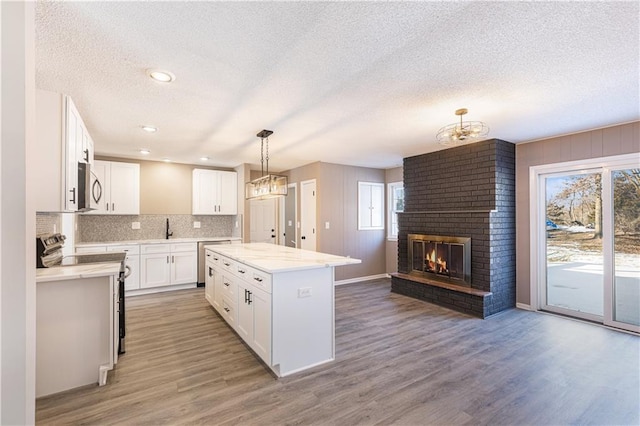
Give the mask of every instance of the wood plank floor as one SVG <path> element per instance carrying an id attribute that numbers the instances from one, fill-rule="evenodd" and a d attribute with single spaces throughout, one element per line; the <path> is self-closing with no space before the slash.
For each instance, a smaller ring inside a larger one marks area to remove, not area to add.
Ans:
<path id="1" fill-rule="evenodd" d="M 37 424 L 171 424 L 246 425 L 315 424 L 322 425 L 531 424 L 640 424 L 640 337 L 593 325 L 544 314 L 512 310 L 484 321 L 390 292 L 389 279 L 336 287 L 336 361 L 277 381 L 205 301 L 203 288 L 128 298 L 127 352 L 110 375 L 107 387 L 90 386 L 37 400 Z"/>

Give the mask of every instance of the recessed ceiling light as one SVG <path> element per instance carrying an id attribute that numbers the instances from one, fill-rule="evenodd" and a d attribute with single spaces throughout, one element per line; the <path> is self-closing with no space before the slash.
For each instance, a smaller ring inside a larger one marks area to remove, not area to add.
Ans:
<path id="1" fill-rule="evenodd" d="M 157 69 L 147 69 L 147 75 L 151 78 L 158 82 L 167 83 L 171 82 L 175 80 L 175 75 L 169 71 Z"/>
<path id="2" fill-rule="evenodd" d="M 143 130 L 150 133 L 156 132 L 158 130 L 157 127 L 148 125 L 144 125 L 140 127 L 143 129 L 141 130 Z"/>
<path id="3" fill-rule="evenodd" d="M 199 160 L 204 161 L 208 161 L 209 159 L 209 157 L 204 156 L 199 158 L 201 159 Z"/>
<path id="4" fill-rule="evenodd" d="M 139 153 L 143 155 L 147 155 L 150 154 L 150 150 L 146 149 L 140 149 Z"/>
<path id="5" fill-rule="evenodd" d="M 171 162 L 171 160 L 167 158 L 164 158 L 163 161 L 167 163 Z"/>

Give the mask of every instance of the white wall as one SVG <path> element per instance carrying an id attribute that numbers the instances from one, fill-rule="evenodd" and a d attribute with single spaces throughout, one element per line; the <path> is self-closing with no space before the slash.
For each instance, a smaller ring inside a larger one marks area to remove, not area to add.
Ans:
<path id="1" fill-rule="evenodd" d="M 30 190 L 26 164 L 33 142 L 35 110 L 35 93 L 34 2 L 10 2 L 2 1 L 0 5 L 0 35 L 2 72 L 0 82 L 0 246 L 0 424 L 7 425 L 35 424 L 35 204 L 29 194 Z"/>

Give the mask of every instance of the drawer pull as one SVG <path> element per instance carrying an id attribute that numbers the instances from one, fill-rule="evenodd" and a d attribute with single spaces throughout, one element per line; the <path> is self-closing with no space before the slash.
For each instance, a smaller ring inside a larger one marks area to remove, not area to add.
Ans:
<path id="1" fill-rule="evenodd" d="M 230 283 L 226 282 L 224 282 L 224 285 L 227 287 L 231 286 L 230 285 Z"/>
<path id="2" fill-rule="evenodd" d="M 254 281 L 255 280 L 259 282 L 262 282 L 263 280 L 262 278 L 258 277 L 254 277 Z"/>
<path id="3" fill-rule="evenodd" d="M 240 269 L 238 269 L 238 272 L 242 274 L 243 274 L 247 271 Z"/>
<path id="4" fill-rule="evenodd" d="M 216 262 L 217 260 L 218 262 L 219 258 L 214 256 L 213 258 Z"/>
<path id="5" fill-rule="evenodd" d="M 226 266 L 230 266 L 230 263 L 224 262 L 223 260 L 223 264 Z"/>
<path id="6" fill-rule="evenodd" d="M 230 309 L 226 307 L 224 308 L 225 312 L 228 312 L 226 313 L 230 312 Z"/>

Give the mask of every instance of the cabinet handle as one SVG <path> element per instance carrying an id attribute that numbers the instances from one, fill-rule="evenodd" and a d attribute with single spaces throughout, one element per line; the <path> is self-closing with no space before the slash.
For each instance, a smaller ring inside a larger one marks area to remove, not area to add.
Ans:
<path id="1" fill-rule="evenodd" d="M 175 259 L 173 255 L 171 257 L 171 262 L 174 263 L 175 263 Z"/>
<path id="2" fill-rule="evenodd" d="M 252 292 L 247 290 L 248 294 L 248 304 L 249 306 L 252 302 L 251 295 L 252 297 Z"/>
<path id="3" fill-rule="evenodd" d="M 106 206 L 106 211 L 109 211 L 109 204 L 107 201 Z"/>
<path id="4" fill-rule="evenodd" d="M 211 267 L 207 268 L 209 269 L 209 277 L 212 277 L 213 275 L 213 271 Z"/>
<path id="5" fill-rule="evenodd" d="M 115 211 L 115 203 L 112 203 L 112 211 Z"/>
<path id="6" fill-rule="evenodd" d="M 238 269 L 238 272 L 242 274 L 243 274 L 247 271 L 240 269 Z"/>
<path id="7" fill-rule="evenodd" d="M 219 259 L 220 258 L 214 257 L 213 256 L 214 261 L 218 261 Z"/>
<path id="8" fill-rule="evenodd" d="M 205 255 L 208 257 L 212 256 L 208 253 Z"/>
<path id="9" fill-rule="evenodd" d="M 89 163 L 89 151 L 90 150 L 86 149 L 82 152 L 84 152 L 85 156 L 84 158 L 87 163 Z"/>
<path id="10" fill-rule="evenodd" d="M 169 262 L 169 257 L 167 254 L 167 265 Z"/>
<path id="11" fill-rule="evenodd" d="M 245 289 L 245 303 L 249 302 L 248 301 L 248 290 Z"/>
<path id="12" fill-rule="evenodd" d="M 254 277 L 254 281 L 255 280 L 258 282 L 262 282 L 263 280 L 262 278 L 258 277 Z"/>
<path id="13" fill-rule="evenodd" d="M 68 191 L 72 193 L 72 199 L 70 200 L 69 201 L 74 204 L 76 203 L 76 189 L 75 187 L 71 190 Z"/>
<path id="14" fill-rule="evenodd" d="M 230 263 L 224 262 L 222 263 L 226 266 L 230 266 Z"/>
<path id="15" fill-rule="evenodd" d="M 226 313 L 227 311 L 227 314 L 230 310 L 230 309 L 226 307 L 224 309 Z"/>
<path id="16" fill-rule="evenodd" d="M 222 283 L 227 287 L 231 286 L 230 285 L 230 283 L 226 282 Z"/>

